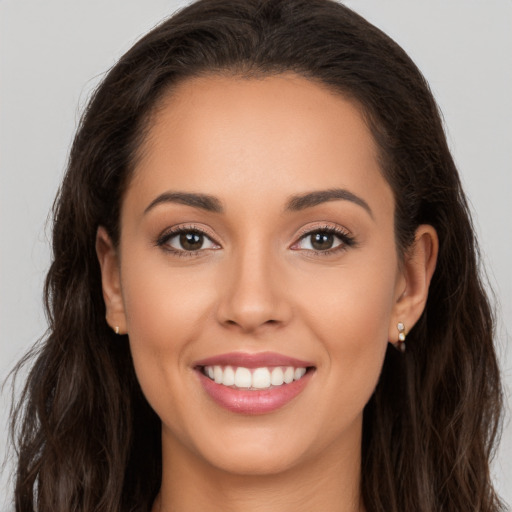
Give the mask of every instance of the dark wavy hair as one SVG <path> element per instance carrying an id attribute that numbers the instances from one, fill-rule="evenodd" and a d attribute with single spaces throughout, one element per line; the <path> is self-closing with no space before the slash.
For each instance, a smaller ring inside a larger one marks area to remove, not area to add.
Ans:
<path id="1" fill-rule="evenodd" d="M 26 361 L 35 359 L 23 393 L 14 408 L 12 428 L 18 456 L 15 493 L 17 512 L 91 512 L 148 511 L 159 489 L 161 474 L 160 420 L 145 399 L 136 380 L 128 344 L 117 338 L 107 325 L 94 237 L 100 224 L 106 228 L 115 244 L 119 241 L 119 208 L 136 161 L 137 153 L 161 98 L 180 81 L 206 73 L 251 78 L 292 72 L 327 86 L 360 106 L 379 148 L 382 171 L 394 192 L 396 245 L 401 256 L 408 250 L 418 224 L 431 224 L 439 234 L 440 250 L 425 312 L 409 335 L 406 354 L 388 349 L 379 383 L 364 411 L 361 490 L 367 512 L 496 512 L 504 509 L 491 484 L 489 465 L 499 430 L 502 393 L 493 340 L 493 315 L 478 273 L 478 252 L 468 207 L 444 134 L 440 114 L 425 79 L 404 51 L 381 31 L 344 6 L 331 0 L 202 0 L 175 13 L 135 44 L 108 73 L 88 103 L 71 150 L 68 168 L 53 208 L 53 262 L 46 278 L 45 299 L 50 329 Z"/>

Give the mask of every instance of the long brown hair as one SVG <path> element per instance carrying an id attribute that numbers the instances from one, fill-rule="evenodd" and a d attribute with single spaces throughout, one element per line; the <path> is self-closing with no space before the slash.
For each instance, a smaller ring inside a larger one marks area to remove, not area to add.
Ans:
<path id="1" fill-rule="evenodd" d="M 151 31 L 120 59 L 95 92 L 83 116 L 70 153 L 68 169 L 54 206 L 53 261 L 44 287 L 50 330 L 32 355 L 36 359 L 12 418 L 19 458 L 16 479 L 15 502 L 17 511 L 88 512 L 149 511 L 161 481 L 160 421 L 144 399 L 135 376 L 127 341 L 116 338 L 106 323 L 99 268 L 94 247 L 97 228 L 103 224 L 116 244 L 119 239 L 119 212 L 122 198 L 153 111 L 163 94 L 180 81 L 203 73 L 224 73 L 240 76 L 264 76 L 291 71 L 328 86 L 359 104 L 379 146 L 382 171 L 393 189 L 396 204 L 395 229 L 398 252 L 404 255 L 419 224 L 431 224 L 441 240 L 438 261 L 424 314 L 409 335 L 406 355 L 389 348 L 377 388 L 364 412 L 362 459 L 362 494 L 367 512 L 458 512 L 467 511 L 496 512 L 503 509 L 490 481 L 489 463 L 498 432 L 502 397 L 493 339 L 493 316 L 478 274 L 478 251 L 466 201 L 445 137 L 437 106 L 421 73 L 401 48 L 378 29 L 347 8 L 331 0 L 202 0 L 184 9 Z"/>

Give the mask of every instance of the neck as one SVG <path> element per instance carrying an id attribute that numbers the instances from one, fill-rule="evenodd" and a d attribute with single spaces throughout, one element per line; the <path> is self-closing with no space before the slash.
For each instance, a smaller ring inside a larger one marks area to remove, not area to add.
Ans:
<path id="1" fill-rule="evenodd" d="M 354 443 L 350 447 L 328 446 L 322 455 L 297 466 L 275 474 L 265 475 L 246 475 L 234 474 L 214 467 L 191 453 L 177 442 L 167 449 L 164 434 L 163 453 L 163 470 L 161 490 L 153 508 L 153 512 L 191 512 L 199 510 L 206 510 L 213 512 L 309 512 L 313 510 L 321 510 L 325 512 L 363 512 L 360 496 L 360 443 Z"/>

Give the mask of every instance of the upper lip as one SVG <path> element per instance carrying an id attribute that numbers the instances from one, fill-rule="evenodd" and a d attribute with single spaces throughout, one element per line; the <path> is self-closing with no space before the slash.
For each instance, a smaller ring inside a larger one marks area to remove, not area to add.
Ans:
<path id="1" fill-rule="evenodd" d="M 303 360 L 277 353 L 271 352 L 252 353 L 236 352 L 221 354 L 200 360 L 194 363 L 194 367 L 215 366 L 230 366 L 250 368 L 283 366 L 302 367 L 310 367 L 315 366 L 311 362 Z"/>

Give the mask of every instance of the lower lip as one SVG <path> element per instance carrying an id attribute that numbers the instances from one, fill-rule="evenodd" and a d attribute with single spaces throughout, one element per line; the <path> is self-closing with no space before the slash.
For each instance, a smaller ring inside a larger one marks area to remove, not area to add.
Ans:
<path id="1" fill-rule="evenodd" d="M 299 380 L 286 384 L 267 389 L 259 390 L 250 390 L 233 388 L 218 384 L 205 375 L 198 369 L 197 371 L 202 385 L 207 394 L 220 406 L 232 412 L 249 415 L 255 415 L 269 413 L 278 410 L 292 400 L 303 391 L 310 379 L 313 372 L 309 371 Z"/>

